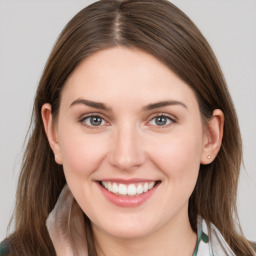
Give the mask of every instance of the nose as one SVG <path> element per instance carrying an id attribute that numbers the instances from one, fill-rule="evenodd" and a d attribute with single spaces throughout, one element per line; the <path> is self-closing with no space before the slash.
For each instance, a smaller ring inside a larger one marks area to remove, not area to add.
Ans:
<path id="1" fill-rule="evenodd" d="M 140 139 L 140 132 L 136 128 L 128 124 L 121 127 L 117 128 L 113 136 L 113 140 L 111 142 L 111 149 L 109 153 L 109 161 L 111 165 L 121 170 L 130 171 L 128 170 L 133 170 L 141 166 L 145 162 L 146 158 L 146 154 L 143 148 L 143 144 Z"/>

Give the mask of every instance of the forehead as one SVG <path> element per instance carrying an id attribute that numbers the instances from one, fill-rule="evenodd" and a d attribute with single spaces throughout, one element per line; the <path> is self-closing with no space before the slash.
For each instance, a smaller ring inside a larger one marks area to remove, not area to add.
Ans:
<path id="1" fill-rule="evenodd" d="M 137 100 L 137 104 L 146 104 L 150 101 L 156 101 L 166 99 L 181 100 L 187 102 L 196 100 L 192 89 L 165 65 L 153 56 L 136 48 L 130 49 L 122 47 L 116 47 L 100 51 L 87 58 L 80 63 L 67 80 L 62 94 L 63 100 L 69 102 L 77 98 L 85 97 L 96 101 L 113 103 L 119 100 L 119 104 L 124 104 L 126 99 L 131 104 Z"/>

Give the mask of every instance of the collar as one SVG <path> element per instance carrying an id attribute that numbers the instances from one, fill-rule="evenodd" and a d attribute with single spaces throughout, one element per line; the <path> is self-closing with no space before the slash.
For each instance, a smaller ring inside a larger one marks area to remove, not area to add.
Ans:
<path id="1" fill-rule="evenodd" d="M 207 225 L 206 221 L 199 216 L 198 215 L 197 224 L 198 230 L 197 232 L 198 236 L 197 243 L 193 256 L 207 256 L 205 255 L 214 256 L 235 256 L 234 252 L 232 251 L 227 243 L 219 231 L 216 227 L 216 226 L 211 223 Z"/>

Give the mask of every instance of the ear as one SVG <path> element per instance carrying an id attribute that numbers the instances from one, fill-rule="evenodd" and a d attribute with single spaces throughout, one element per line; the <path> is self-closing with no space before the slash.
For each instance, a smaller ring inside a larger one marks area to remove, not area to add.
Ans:
<path id="1" fill-rule="evenodd" d="M 224 120 L 224 116 L 223 112 L 219 109 L 215 109 L 213 112 L 212 117 L 208 122 L 206 125 L 205 130 L 203 137 L 203 145 L 201 157 L 201 164 L 205 164 L 205 165 L 209 164 L 214 160 L 218 153 L 220 149 L 222 141 L 223 135 Z"/>
<path id="2" fill-rule="evenodd" d="M 56 125 L 53 124 L 53 122 L 51 110 L 51 106 L 49 103 L 45 103 L 42 107 L 41 112 L 43 122 L 45 131 L 46 134 L 49 142 L 49 144 L 55 156 L 55 159 L 56 163 L 61 164 L 62 164 L 62 160 L 61 156 L 60 147 L 58 142 Z"/>

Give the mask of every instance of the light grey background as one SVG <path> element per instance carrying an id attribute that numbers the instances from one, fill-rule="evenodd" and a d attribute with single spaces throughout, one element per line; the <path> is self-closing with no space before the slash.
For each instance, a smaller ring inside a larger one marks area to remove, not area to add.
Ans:
<path id="1" fill-rule="evenodd" d="M 22 147 L 29 123 L 35 91 L 46 60 L 57 37 L 64 26 L 76 12 L 93 1 L 71 0 L 36 0 L 0 0 L 0 241 L 4 239 L 7 225 L 14 207 L 15 192 L 22 154 Z M 243 230 L 248 239 L 256 241 L 256 169 L 255 165 L 256 131 L 256 0 L 174 0 L 173 2 L 189 15 L 199 27 L 210 43 L 218 58 L 229 86 L 238 114 L 243 138 L 245 171 L 243 167 L 240 181 L 238 199 L 238 208 Z"/>

